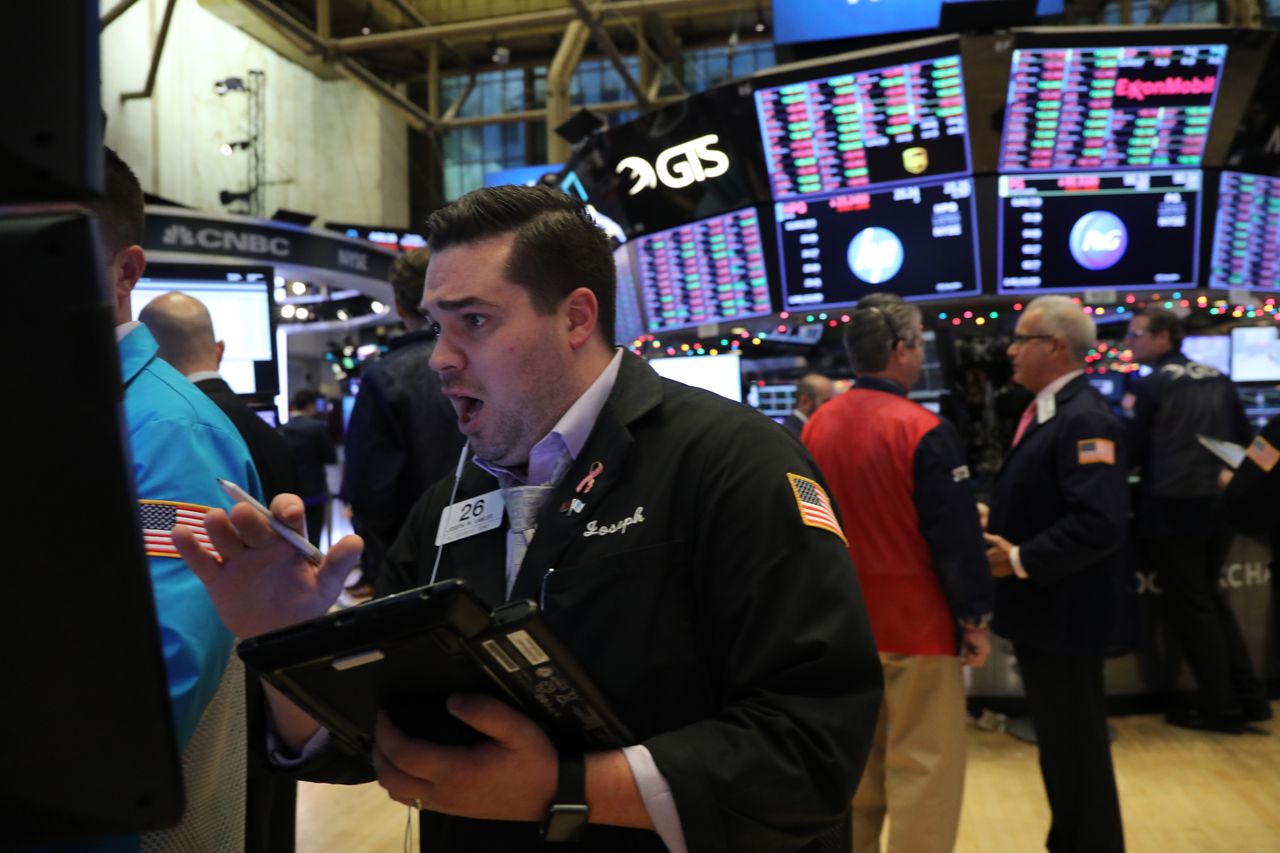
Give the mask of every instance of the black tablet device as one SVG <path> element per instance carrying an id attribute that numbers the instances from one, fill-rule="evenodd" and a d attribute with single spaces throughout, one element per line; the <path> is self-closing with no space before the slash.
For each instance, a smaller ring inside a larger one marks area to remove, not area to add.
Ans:
<path id="1" fill-rule="evenodd" d="M 444 698 L 457 691 L 499 696 L 540 724 L 558 747 L 586 750 L 617 748 L 633 742 L 626 728 L 577 661 L 549 629 L 533 601 L 515 601 L 491 612 L 462 580 L 448 580 L 370 602 L 240 642 L 236 650 L 246 664 L 318 720 L 339 740 L 360 752 L 371 752 L 376 713 L 384 709 L 406 734 L 437 742 L 466 743 L 481 737 L 445 711 Z"/>

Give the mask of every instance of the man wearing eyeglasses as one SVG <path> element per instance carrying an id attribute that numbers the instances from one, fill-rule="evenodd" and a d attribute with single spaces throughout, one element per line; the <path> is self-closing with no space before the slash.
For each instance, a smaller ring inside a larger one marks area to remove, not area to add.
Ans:
<path id="1" fill-rule="evenodd" d="M 1200 690 L 1196 706 L 1171 710 L 1165 720 L 1176 726 L 1233 734 L 1244 733 L 1249 722 L 1270 719 L 1272 712 L 1248 656 L 1238 624 L 1219 586 L 1220 572 L 1233 536 L 1218 484 L 1220 462 L 1197 444 L 1199 434 L 1248 446 L 1252 431 L 1231 381 L 1214 368 L 1188 359 L 1180 350 L 1184 334 L 1180 318 L 1170 310 L 1151 306 L 1132 318 L 1125 341 L 1138 361 L 1153 368 L 1150 375 L 1136 382 L 1126 402 L 1133 459 L 1142 474 L 1135 530 L 1144 564 L 1158 576 L 1163 596 L 1165 632 L 1180 645 Z"/>
<path id="2" fill-rule="evenodd" d="M 1108 739 L 1103 674 L 1103 659 L 1116 651 L 1121 597 L 1127 571 L 1123 555 L 1129 512 L 1126 453 L 1122 425 L 1083 375 L 1085 358 L 1097 339 L 1093 321 L 1065 296 L 1045 296 L 1030 302 L 1019 320 L 1008 354 L 1013 364 L 1013 380 L 1037 395 L 1023 416 L 995 486 L 987 524 L 988 560 L 997 585 L 993 631 L 1013 642 L 1038 742 L 1041 770 L 1052 815 L 1047 850 L 1098 853 L 1117 853 L 1124 849 L 1123 828 Z"/>

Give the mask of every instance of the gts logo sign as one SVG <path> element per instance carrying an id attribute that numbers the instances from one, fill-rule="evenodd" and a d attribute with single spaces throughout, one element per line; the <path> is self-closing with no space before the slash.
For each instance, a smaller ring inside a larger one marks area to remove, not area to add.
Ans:
<path id="1" fill-rule="evenodd" d="M 642 157 L 630 156 L 620 161 L 615 170 L 616 175 L 629 170 L 633 183 L 627 195 L 635 195 L 647 189 L 655 189 L 660 182 L 668 188 L 678 189 L 726 174 L 731 162 L 726 154 L 711 147 L 718 142 L 718 134 L 708 134 L 669 148 L 661 152 L 652 166 Z"/>

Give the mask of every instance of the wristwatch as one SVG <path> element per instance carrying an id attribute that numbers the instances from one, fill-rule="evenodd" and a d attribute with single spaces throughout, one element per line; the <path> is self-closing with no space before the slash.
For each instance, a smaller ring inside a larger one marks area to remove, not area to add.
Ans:
<path id="1" fill-rule="evenodd" d="M 582 753 L 562 752 L 558 758 L 558 777 L 557 790 L 541 826 L 542 839 L 546 842 L 579 842 L 583 840 L 589 816 L 589 807 L 586 802 L 585 789 L 585 766 Z"/>

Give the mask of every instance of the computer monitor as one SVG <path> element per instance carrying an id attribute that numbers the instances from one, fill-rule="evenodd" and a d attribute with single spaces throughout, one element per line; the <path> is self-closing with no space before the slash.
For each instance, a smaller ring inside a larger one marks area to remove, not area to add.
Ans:
<path id="1" fill-rule="evenodd" d="M 150 263 L 130 296 L 134 318 L 155 297 L 171 291 L 182 292 L 202 302 L 211 313 L 215 337 L 226 344 L 219 371 L 235 393 L 261 399 L 273 397 L 280 391 L 276 355 L 275 310 L 273 291 L 273 272 L 272 267 Z"/>
<path id="2" fill-rule="evenodd" d="M 976 294 L 980 291 L 972 178 L 958 178 L 937 183 L 912 185 L 874 191 L 849 192 L 812 200 L 795 200 L 776 204 L 783 310 L 801 310 L 853 303 L 874 292 L 894 292 L 906 299 L 947 298 Z"/>
<path id="3" fill-rule="evenodd" d="M 1227 335 L 1189 335 L 1184 338 L 1182 345 L 1182 353 L 1193 361 L 1208 365 L 1225 375 L 1231 375 L 1231 338 Z"/>
<path id="4" fill-rule="evenodd" d="M 1006 294 L 1058 292 L 1092 289 L 1149 289 L 1194 287 L 1197 280 L 1201 172 L 1197 170 L 1173 171 L 1000 175 L 999 180 L 997 291 Z"/>
<path id="5" fill-rule="evenodd" d="M 735 353 L 726 354 L 695 356 L 679 356 L 649 360 L 649 365 L 660 375 L 679 382 L 711 391 L 736 402 L 742 402 L 742 394 L 740 356 Z"/>
<path id="6" fill-rule="evenodd" d="M 630 263 L 639 288 L 648 331 L 653 333 L 768 315 L 772 310 L 760 219 L 757 209 L 747 208 L 634 239 L 628 244 L 633 254 Z"/>
<path id="7" fill-rule="evenodd" d="M 1018 48 L 1013 53 L 999 161 L 1000 172 L 1122 169 L 1127 168 L 1192 168 L 1201 166 L 1227 50 L 1225 43 L 1192 45 L 1050 47 Z"/>
<path id="8" fill-rule="evenodd" d="M 865 0 L 861 2 L 846 0 L 787 0 L 772 5 L 775 44 L 785 44 L 855 38 L 938 28 L 943 0 Z"/>
<path id="9" fill-rule="evenodd" d="M 1214 288 L 1271 291 L 1280 290 L 1280 178 L 1225 171 L 1220 176 L 1219 191 L 1209 275 L 1209 287 Z"/>
<path id="10" fill-rule="evenodd" d="M 625 244 L 615 249 L 614 256 L 617 282 L 615 300 L 615 327 L 614 340 L 616 344 L 627 347 L 646 334 L 644 320 L 640 307 L 631 262 L 631 252 Z"/>
<path id="11" fill-rule="evenodd" d="M 771 193 L 776 201 L 820 196 L 880 186 L 935 181 L 943 177 L 968 174 L 971 169 L 962 69 L 959 55 L 935 49 L 895 55 L 888 51 L 848 62 L 827 63 L 805 73 L 797 71 L 786 74 L 787 82 L 770 83 L 782 74 L 765 74 L 757 81 L 754 95 Z M 875 65 L 864 70 L 847 70 L 867 63 Z"/>
<path id="12" fill-rule="evenodd" d="M 1238 327 L 1231 329 L 1231 377 L 1236 383 L 1259 382 L 1280 382 L 1280 329 L 1275 325 L 1265 326 Z"/>
<path id="13" fill-rule="evenodd" d="M 751 384 L 747 389 L 746 402 L 754 408 L 779 423 L 792 413 L 796 406 L 797 383 L 793 382 L 771 383 L 762 380 Z"/>

